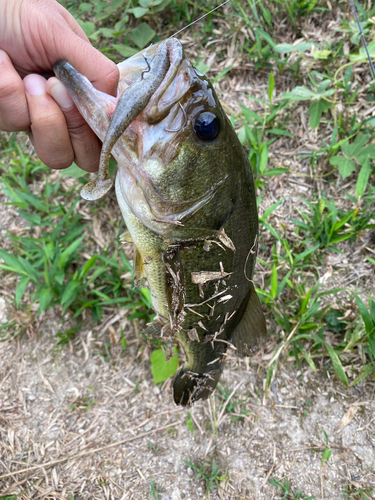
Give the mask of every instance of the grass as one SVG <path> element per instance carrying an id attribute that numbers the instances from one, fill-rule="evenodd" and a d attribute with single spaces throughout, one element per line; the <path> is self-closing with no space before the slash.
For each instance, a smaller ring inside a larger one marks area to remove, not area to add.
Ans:
<path id="1" fill-rule="evenodd" d="M 261 232 L 259 262 L 264 284 L 258 291 L 269 321 L 273 352 L 267 367 L 267 388 L 271 384 L 280 366 L 291 361 L 298 367 L 323 368 L 326 376 L 334 376 L 347 387 L 367 378 L 375 380 L 375 307 L 365 275 L 374 275 L 375 256 L 367 242 L 374 228 L 375 188 L 374 117 L 363 116 L 367 103 L 375 100 L 374 84 L 364 84 L 369 72 L 356 25 L 351 12 L 341 5 L 341 22 L 331 39 L 317 41 L 304 30 L 306 19 L 323 20 L 330 15 L 326 2 L 315 0 L 244 2 L 235 1 L 224 12 L 220 9 L 189 29 L 196 42 L 195 58 L 219 84 L 227 78 L 230 42 L 241 62 L 251 65 L 252 75 L 262 75 L 268 84 L 265 92 L 247 96 L 231 119 L 249 156 L 257 186 Z M 135 287 L 129 257 L 118 244 L 118 236 L 124 230 L 121 223 L 105 223 L 105 230 L 110 231 L 112 242 L 99 249 L 92 236 L 92 218 L 105 218 L 102 204 L 89 205 L 90 216 L 82 215 L 82 203 L 77 194 L 79 185 L 85 180 L 74 170 L 75 180 L 53 174 L 22 147 L 14 136 L 2 135 L 2 189 L 19 215 L 21 231 L 10 231 L 5 235 L 6 245 L 0 252 L 5 283 L 11 283 L 6 299 L 15 312 L 0 330 L 0 338 L 27 331 L 32 322 L 50 308 L 57 308 L 66 327 L 57 335 L 60 346 L 68 343 L 88 314 L 98 324 L 109 307 L 128 309 L 128 320 L 148 320 L 151 313 L 149 295 L 146 289 Z M 63 3 L 78 20 L 92 43 L 108 56 L 118 61 L 171 34 L 220 3 L 170 0 L 100 2 L 96 0 L 85 2 L 68 0 Z M 351 259 L 353 255 L 367 263 L 365 273 L 353 287 L 348 276 L 345 283 L 328 287 L 321 277 L 334 259 Z M 285 211 L 287 199 L 280 188 L 278 197 L 268 204 L 273 185 L 280 182 L 286 186 L 289 179 L 309 186 L 293 210 Z M 295 152 L 295 160 L 291 166 L 278 162 L 278 149 L 285 148 L 300 149 L 296 124 L 301 113 L 306 116 L 305 130 L 315 146 Z M 367 38 L 374 37 L 374 27 L 370 20 L 374 12 L 358 5 L 360 19 Z M 208 67 L 204 44 L 213 40 L 220 71 Z M 233 421 L 246 415 L 246 402 L 238 401 L 227 406 Z M 174 371 L 176 362 L 172 361 L 173 369 L 156 369 L 156 381 L 161 382 Z M 279 20 L 283 28 L 274 29 Z M 219 393 L 224 402 L 227 395 Z"/>
<path id="2" fill-rule="evenodd" d="M 284 482 L 280 482 L 280 481 L 273 477 L 273 478 L 269 479 L 269 483 L 278 488 L 283 496 L 279 496 L 277 500 L 312 500 L 316 498 L 315 496 L 305 496 L 302 490 L 299 489 L 294 492 L 291 488 L 290 482 L 286 476 L 283 481 Z"/>
<path id="3" fill-rule="evenodd" d="M 1 249 L 0 256 L 4 263 L 0 264 L 0 268 L 17 277 L 17 286 L 8 298 L 14 307 L 30 314 L 36 309 L 32 305 L 37 304 L 36 317 L 48 309 L 57 306 L 60 310 L 62 319 L 69 318 L 80 321 L 89 312 L 96 324 L 102 319 L 104 310 L 109 307 L 118 306 L 129 310 L 129 319 L 142 318 L 148 320 L 150 308 L 149 291 L 134 287 L 131 262 L 117 243 L 118 237 L 123 228 L 121 224 L 116 228 L 117 232 L 112 243 L 98 252 L 88 234 L 88 224 L 84 222 L 80 207 L 80 198 L 77 193 L 81 178 L 73 186 L 60 175 L 51 182 L 52 172 L 37 160 L 21 151 L 12 135 L 7 146 L 3 153 L 3 161 L 9 165 L 0 167 L 2 172 L 1 182 L 3 191 L 11 201 L 7 203 L 16 209 L 21 221 L 21 227 L 17 234 L 7 233 L 9 250 Z M 63 345 L 73 338 L 82 321 L 73 328 L 69 328 L 57 334 L 60 339 L 58 343 Z M 127 272 L 131 282 L 124 282 L 121 276 Z M 94 216 L 99 216 L 101 208 L 96 207 Z"/>
<path id="4" fill-rule="evenodd" d="M 205 461 L 198 465 L 188 461 L 185 461 L 185 464 L 193 470 L 196 474 L 196 479 L 204 481 L 205 485 L 206 493 L 208 500 L 210 497 L 210 492 L 219 488 L 220 482 L 224 481 L 228 477 L 227 473 L 223 472 L 217 465 L 215 459 L 211 461 Z"/>

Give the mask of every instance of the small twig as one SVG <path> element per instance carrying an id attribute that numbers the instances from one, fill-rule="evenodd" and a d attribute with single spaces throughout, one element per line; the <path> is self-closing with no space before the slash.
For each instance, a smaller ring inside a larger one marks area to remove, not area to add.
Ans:
<path id="1" fill-rule="evenodd" d="M 267 474 L 267 475 L 264 481 L 260 487 L 259 490 L 263 488 L 267 483 L 269 478 L 273 471 L 275 467 L 275 463 L 274 462 L 271 468 Z"/>
<path id="2" fill-rule="evenodd" d="M 273 356 L 267 366 L 268 367 L 272 365 L 274 361 L 275 361 L 280 357 L 281 353 L 285 347 L 289 345 L 290 341 L 292 338 L 295 332 L 298 328 L 300 324 L 300 322 L 299 320 L 289 335 L 284 343 L 280 348 Z"/>
<path id="3" fill-rule="evenodd" d="M 180 419 L 180 421 L 166 425 L 161 427 L 120 441 L 98 448 L 91 450 L 85 451 L 76 455 L 68 456 L 61 459 L 55 460 L 42 464 L 37 465 L 8 473 L 0 476 L 0 480 L 14 475 L 22 473 L 27 472 L 41 468 L 50 467 L 68 460 L 80 458 L 84 456 L 102 451 L 112 447 L 118 446 L 147 436 L 162 430 L 169 428 L 174 427 L 182 423 L 184 421 Z"/>
<path id="4" fill-rule="evenodd" d="M 199 423 L 195 417 L 193 411 L 190 412 L 191 417 L 198 428 L 202 436 L 204 433 Z"/>

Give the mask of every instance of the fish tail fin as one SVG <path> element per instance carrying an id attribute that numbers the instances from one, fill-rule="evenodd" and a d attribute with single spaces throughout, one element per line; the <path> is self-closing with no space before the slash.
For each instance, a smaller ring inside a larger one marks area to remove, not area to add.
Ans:
<path id="1" fill-rule="evenodd" d="M 219 365 L 218 368 L 198 373 L 190 369 L 189 365 L 185 364 L 176 374 L 173 385 L 173 394 L 175 403 L 184 406 L 190 406 L 198 400 L 206 400 L 215 390 L 223 369 L 223 361 L 215 362 L 215 366 Z"/>

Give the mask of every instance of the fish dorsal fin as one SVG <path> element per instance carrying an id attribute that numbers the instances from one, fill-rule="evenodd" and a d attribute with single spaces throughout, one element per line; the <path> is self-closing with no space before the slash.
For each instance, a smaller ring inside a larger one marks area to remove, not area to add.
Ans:
<path id="1" fill-rule="evenodd" d="M 239 323 L 236 327 L 232 335 L 231 342 L 237 349 L 238 354 L 245 356 L 249 356 L 255 352 L 262 344 L 265 340 L 267 333 L 266 324 L 260 302 L 257 294 L 252 283 L 249 298 L 243 315 Z"/>
<path id="2" fill-rule="evenodd" d="M 131 235 L 129 230 L 126 230 L 125 232 L 120 235 L 119 239 L 121 243 L 133 243 L 133 239 Z"/>

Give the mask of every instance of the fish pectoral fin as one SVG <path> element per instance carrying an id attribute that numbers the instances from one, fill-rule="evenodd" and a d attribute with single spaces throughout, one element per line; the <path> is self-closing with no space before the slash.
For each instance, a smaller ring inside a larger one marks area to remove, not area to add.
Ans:
<path id="1" fill-rule="evenodd" d="M 134 253 L 134 262 L 133 264 L 135 277 L 137 281 L 140 281 L 143 277 L 147 276 L 145 274 L 144 263 L 141 255 L 137 248 L 135 246 Z"/>
<path id="2" fill-rule="evenodd" d="M 266 323 L 264 317 L 260 301 L 252 283 L 251 286 L 250 295 L 245 310 L 241 319 L 234 331 L 231 338 L 231 342 L 237 349 L 238 354 L 245 356 L 249 356 L 255 352 L 262 344 L 265 340 L 267 335 Z"/>
<path id="3" fill-rule="evenodd" d="M 121 243 L 133 243 L 133 239 L 131 235 L 129 230 L 126 230 L 125 232 L 120 235 L 119 239 Z"/>

